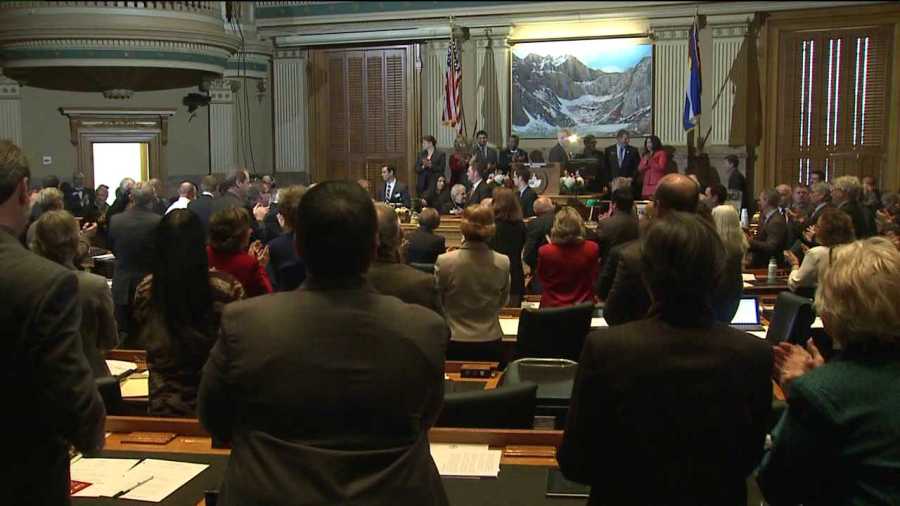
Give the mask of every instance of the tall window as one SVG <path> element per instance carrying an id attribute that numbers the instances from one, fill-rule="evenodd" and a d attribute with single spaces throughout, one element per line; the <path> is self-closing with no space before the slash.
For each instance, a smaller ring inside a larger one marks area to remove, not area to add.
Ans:
<path id="1" fill-rule="evenodd" d="M 887 139 L 887 110 L 890 85 L 892 30 L 881 27 L 788 33 L 781 40 L 782 59 L 779 88 L 781 92 L 777 154 L 780 163 L 776 169 L 779 181 L 808 182 L 811 170 L 823 170 L 829 179 L 841 175 L 880 175 L 883 168 Z"/>

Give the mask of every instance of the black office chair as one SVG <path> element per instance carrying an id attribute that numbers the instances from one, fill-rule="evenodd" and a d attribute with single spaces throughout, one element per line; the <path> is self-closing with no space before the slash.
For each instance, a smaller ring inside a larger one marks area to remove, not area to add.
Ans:
<path id="1" fill-rule="evenodd" d="M 588 302 L 575 306 L 534 310 L 526 309 L 522 311 L 519 322 L 515 358 L 562 358 L 575 361 L 579 359 L 585 338 L 589 331 L 594 307 L 592 303 Z"/>
<path id="2" fill-rule="evenodd" d="M 526 382 L 494 389 L 445 394 L 443 408 L 436 424 L 437 427 L 497 428 L 514 429 L 532 429 L 536 406 L 537 385 Z"/>
<path id="3" fill-rule="evenodd" d="M 781 292 L 777 297 L 772 318 L 769 325 L 766 336 L 766 341 L 773 345 L 786 341 L 793 344 L 804 345 L 806 340 L 810 335 L 811 326 L 815 318 L 815 313 L 812 306 L 813 300 L 788 292 Z"/>
<path id="4" fill-rule="evenodd" d="M 95 385 L 103 401 L 108 414 L 112 414 L 119 413 L 122 403 L 122 399 L 120 385 L 118 378 L 111 376 L 95 378 Z"/>
<path id="5" fill-rule="evenodd" d="M 537 403 L 536 414 L 543 416 L 555 416 L 555 426 L 559 428 L 563 427 L 578 367 L 577 363 L 569 359 L 546 358 L 523 358 L 511 362 L 506 368 L 500 382 L 504 387 L 517 385 L 525 383 L 537 383 Z"/>
<path id="6" fill-rule="evenodd" d="M 430 263 L 416 263 L 415 262 L 408 264 L 412 267 L 416 269 L 431 275 L 434 274 L 434 264 Z"/>

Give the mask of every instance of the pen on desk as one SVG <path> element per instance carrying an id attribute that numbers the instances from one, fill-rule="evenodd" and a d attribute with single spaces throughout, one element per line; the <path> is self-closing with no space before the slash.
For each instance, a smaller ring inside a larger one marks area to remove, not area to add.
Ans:
<path id="1" fill-rule="evenodd" d="M 144 461 L 144 459 L 139 459 L 136 463 L 129 467 L 127 471 L 126 472 L 131 470 Z"/>
<path id="2" fill-rule="evenodd" d="M 130 492 L 153 479 L 153 476 L 148 476 L 147 478 L 141 481 L 129 488 L 125 490 L 119 492 L 114 495 L 113 494 L 113 498 L 118 498 Z"/>

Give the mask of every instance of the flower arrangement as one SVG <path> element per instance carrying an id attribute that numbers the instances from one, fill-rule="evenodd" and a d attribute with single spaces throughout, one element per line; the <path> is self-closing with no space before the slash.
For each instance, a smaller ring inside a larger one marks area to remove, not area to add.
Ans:
<path id="1" fill-rule="evenodd" d="M 499 172 L 497 172 L 488 176 L 487 179 L 488 184 L 497 187 L 506 187 L 510 185 L 507 184 L 510 180 L 509 176 Z"/>
<path id="2" fill-rule="evenodd" d="M 585 186 L 585 182 L 578 172 L 573 173 L 567 173 L 560 178 L 560 193 L 562 194 L 577 195 L 583 193 Z"/>

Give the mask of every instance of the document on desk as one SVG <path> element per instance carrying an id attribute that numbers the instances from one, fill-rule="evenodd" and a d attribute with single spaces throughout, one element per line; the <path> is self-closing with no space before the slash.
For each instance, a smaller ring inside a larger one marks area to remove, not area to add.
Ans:
<path id="1" fill-rule="evenodd" d="M 137 364 L 134 362 L 106 359 L 106 363 L 111 375 L 117 377 L 121 377 L 125 374 L 137 370 Z"/>
<path id="2" fill-rule="evenodd" d="M 756 281 L 757 278 L 756 278 L 755 274 L 749 273 L 742 273 L 742 280 L 745 281 Z"/>
<path id="3" fill-rule="evenodd" d="M 499 318 L 499 321 L 503 335 L 510 336 L 517 336 L 519 323 L 519 318 Z"/>
<path id="4" fill-rule="evenodd" d="M 149 371 L 144 371 L 142 372 L 129 375 L 121 384 L 120 389 L 122 398 L 140 397 L 145 397 L 149 395 L 149 386 L 148 382 L 149 378 Z"/>
<path id="5" fill-rule="evenodd" d="M 431 455 L 441 476 L 462 477 L 497 477 L 499 473 L 502 450 L 492 450 L 486 445 L 450 444 L 435 444 L 430 445 Z"/>
<path id="6" fill-rule="evenodd" d="M 92 484 L 75 493 L 73 497 L 112 497 L 153 502 L 160 502 L 203 471 L 209 465 L 173 461 L 150 459 L 141 460 L 133 459 L 83 458 L 71 464 L 71 480 Z"/>
<path id="7" fill-rule="evenodd" d="M 93 261 L 110 261 L 115 259 L 115 258 L 114 254 L 110 253 L 107 254 L 92 256 Z"/>

